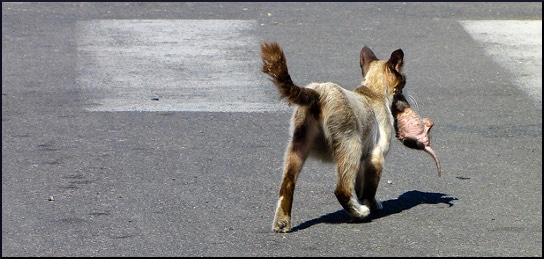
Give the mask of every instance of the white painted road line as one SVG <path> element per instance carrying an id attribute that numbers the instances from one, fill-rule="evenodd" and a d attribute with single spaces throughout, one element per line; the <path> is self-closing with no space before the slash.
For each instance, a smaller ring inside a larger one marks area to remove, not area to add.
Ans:
<path id="1" fill-rule="evenodd" d="M 94 20 L 77 22 L 78 66 L 78 84 L 83 91 L 87 109 L 91 111 L 185 111 L 240 112 L 285 111 L 291 110 L 284 102 L 280 102 L 276 91 L 260 71 L 259 40 L 254 38 L 257 22 L 250 20 Z M 475 40 L 482 44 L 487 54 L 494 58 L 496 62 L 512 73 L 513 83 L 528 94 L 540 106 L 542 102 L 542 21 L 488 20 L 480 21 L 467 20 L 459 21 Z"/>
<path id="2" fill-rule="evenodd" d="M 504 68 L 511 73 L 514 78 L 512 83 L 528 94 L 534 100 L 537 105 L 542 106 L 542 20 L 466 20 L 459 21 L 466 31 L 485 48 L 486 53 Z"/>
<path id="3" fill-rule="evenodd" d="M 78 84 L 83 90 L 87 109 L 91 111 L 186 111 L 241 112 L 289 111 L 289 107 L 279 100 L 276 89 L 270 86 L 261 70 L 259 41 L 254 37 L 257 22 L 250 20 L 94 20 L 78 22 L 76 31 L 78 48 Z"/>

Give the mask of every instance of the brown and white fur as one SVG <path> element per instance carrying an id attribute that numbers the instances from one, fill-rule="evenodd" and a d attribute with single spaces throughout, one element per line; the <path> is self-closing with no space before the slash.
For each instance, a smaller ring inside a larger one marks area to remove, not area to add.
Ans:
<path id="1" fill-rule="evenodd" d="M 331 82 L 310 84 L 305 87 L 300 87 L 294 84 L 289 74 L 284 53 L 277 43 L 262 43 L 261 47 L 263 64 L 262 71 L 270 76 L 280 93 L 281 97 L 287 99 L 290 104 L 296 104 L 291 121 L 291 139 L 285 153 L 283 175 L 273 225 L 274 232 L 288 232 L 291 228 L 291 214 L 296 181 L 306 159 L 310 155 L 335 163 L 337 171 L 337 183 L 334 193 L 342 207 L 356 220 L 365 220 L 373 209 L 381 209 L 382 205 L 375 197 L 394 128 L 394 120 L 392 116 L 391 107 L 394 95 L 401 92 L 406 79 L 401 72 L 404 54 L 401 48 L 393 52 L 388 60 L 379 60 L 373 52 L 366 45 L 360 52 L 360 63 L 363 78 L 362 85 L 351 91 Z"/>

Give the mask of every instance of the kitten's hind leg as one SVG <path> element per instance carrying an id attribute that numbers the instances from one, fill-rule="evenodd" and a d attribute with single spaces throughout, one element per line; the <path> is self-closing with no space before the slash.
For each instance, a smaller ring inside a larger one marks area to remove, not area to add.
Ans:
<path id="1" fill-rule="evenodd" d="M 369 159 L 364 159 L 363 157 L 357 177 L 355 185 L 355 188 L 358 199 L 362 204 L 366 204 L 370 207 L 371 211 L 376 210 L 381 210 L 383 207 L 381 203 L 378 199 L 375 199 L 375 203 L 371 206 L 371 204 L 363 198 L 363 188 L 365 184 L 364 182 L 365 174 L 365 169 L 367 168 L 367 164 L 370 162 Z"/>
<path id="2" fill-rule="evenodd" d="M 298 176 L 301 171 L 305 161 L 307 158 L 311 148 L 312 140 L 315 136 L 315 128 L 312 123 L 315 122 L 308 118 L 304 119 L 303 114 L 300 109 L 298 113 L 299 117 L 294 116 L 293 135 L 285 154 L 283 174 L 283 178 L 280 188 L 279 195 L 273 225 L 273 230 L 276 232 L 288 232 L 291 228 L 291 214 L 295 187 Z M 299 120 L 295 119 L 303 116 L 303 119 Z"/>
<path id="3" fill-rule="evenodd" d="M 356 179 L 360 169 L 361 163 L 361 153 L 362 155 L 360 139 L 357 137 L 346 137 L 341 140 L 344 143 L 336 145 L 334 154 L 337 165 L 337 170 L 338 180 L 336 189 L 334 193 L 342 206 L 354 219 L 359 220 L 366 218 L 370 213 L 370 207 L 366 205 L 362 205 L 359 201 L 357 191 L 355 187 Z"/>
<path id="4" fill-rule="evenodd" d="M 359 196 L 359 200 L 365 205 L 374 210 L 381 210 L 383 207 L 380 201 L 375 198 L 376 193 L 381 176 L 384 160 L 383 155 L 379 154 L 373 154 L 363 161 L 362 168 L 363 174 L 358 177 L 363 181 L 360 184 L 362 189 L 358 192 Z"/>
<path id="5" fill-rule="evenodd" d="M 307 152 L 303 152 L 306 150 L 301 150 L 301 145 L 291 142 L 288 148 L 285 159 L 282 183 L 280 188 L 278 201 L 273 224 L 273 230 L 276 232 L 288 232 L 291 228 L 291 214 L 294 192 L 297 179 L 307 156 Z"/>

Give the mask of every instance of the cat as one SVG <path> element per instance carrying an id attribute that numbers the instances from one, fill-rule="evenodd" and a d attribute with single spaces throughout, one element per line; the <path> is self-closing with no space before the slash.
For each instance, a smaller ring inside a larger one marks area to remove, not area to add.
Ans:
<path id="1" fill-rule="evenodd" d="M 394 128 L 394 119 L 391 109 L 395 95 L 402 93 L 406 80 L 401 70 L 405 53 L 400 49 L 393 51 L 388 60 L 379 60 L 371 49 L 364 45 L 360 53 L 360 66 L 362 70 L 362 84 L 352 91 L 346 89 L 332 82 L 312 83 L 304 87 L 297 86 L 291 79 L 283 51 L 276 42 L 268 43 L 261 43 L 262 72 L 266 73 L 279 91 L 281 97 L 296 105 L 290 123 L 291 138 L 285 152 L 283 174 L 273 225 L 273 231 L 282 233 L 291 231 L 291 216 L 294 192 L 297 179 L 308 156 L 314 156 L 336 164 L 337 182 L 334 193 L 342 207 L 357 221 L 366 219 L 372 210 L 378 210 L 383 207 L 375 197 Z"/>

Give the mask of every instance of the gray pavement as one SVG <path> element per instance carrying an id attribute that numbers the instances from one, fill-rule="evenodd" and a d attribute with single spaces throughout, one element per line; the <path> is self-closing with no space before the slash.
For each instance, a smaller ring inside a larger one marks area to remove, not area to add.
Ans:
<path id="1" fill-rule="evenodd" d="M 503 64 L 466 30 L 461 21 L 486 20 L 542 20 L 542 2 L 503 3 L 220 3 L 2 3 L 2 256 L 502 256 L 542 256 L 542 115 L 541 96 L 531 96 L 510 66 L 523 69 L 522 61 Z M 293 80 L 301 85 L 316 81 L 334 81 L 352 90 L 360 82 L 359 51 L 366 44 L 382 59 L 398 48 L 405 51 L 406 91 L 416 98 L 420 115 L 434 119 L 432 146 L 441 158 L 443 175 L 438 179 L 434 163 L 428 155 L 410 150 L 393 141 L 377 196 L 384 203 L 384 210 L 373 215 L 370 223 L 351 223 L 334 196 L 335 173 L 332 165 L 308 161 L 299 179 L 294 201 L 292 233 L 276 234 L 271 230 L 291 112 L 279 101 L 271 83 L 258 72 L 260 41 L 277 41 L 284 48 Z M 187 42 L 172 43 L 174 36 L 149 40 L 160 57 L 145 61 L 146 48 L 130 53 L 131 46 L 147 46 L 146 35 L 157 35 L 154 30 L 141 32 L 142 26 L 122 31 L 120 26 L 131 25 L 134 20 L 153 20 L 176 35 L 185 31 L 168 27 L 181 21 L 183 26 L 203 24 L 193 20 L 244 21 L 229 34 L 211 39 L 232 43 L 227 50 L 202 55 L 238 66 L 224 74 L 225 64 L 207 65 L 191 52 L 217 49 L 196 29 Z M 223 111 L 212 103 L 238 99 L 237 107 Z M 194 51 L 179 47 L 197 41 Z M 168 52 L 167 44 L 175 45 L 180 54 Z M 269 105 L 263 110 L 255 109 L 254 103 Z M 188 103 L 199 105 L 199 110 L 190 110 Z M 133 106 L 112 105 L 135 101 Z M 175 86 L 185 87 L 177 93 Z"/>

